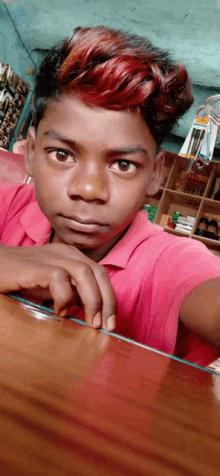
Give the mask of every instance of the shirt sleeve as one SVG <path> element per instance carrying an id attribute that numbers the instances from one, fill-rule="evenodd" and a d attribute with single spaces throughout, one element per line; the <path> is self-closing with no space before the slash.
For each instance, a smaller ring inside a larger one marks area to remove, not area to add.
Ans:
<path id="1" fill-rule="evenodd" d="M 178 238 L 175 243 L 171 244 L 161 253 L 156 262 L 153 273 L 152 288 L 151 314 L 153 318 L 154 325 L 151 331 L 151 345 L 158 347 L 158 337 L 160 340 L 160 349 L 173 355 L 176 342 L 180 311 L 181 305 L 185 297 L 195 288 L 201 284 L 209 280 L 220 277 L 220 259 L 212 254 L 202 242 L 187 238 Z"/>

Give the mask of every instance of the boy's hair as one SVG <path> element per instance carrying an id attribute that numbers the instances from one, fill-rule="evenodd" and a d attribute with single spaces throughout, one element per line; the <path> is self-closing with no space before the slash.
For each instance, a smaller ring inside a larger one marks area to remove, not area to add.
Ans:
<path id="1" fill-rule="evenodd" d="M 60 44 L 52 48 L 45 58 L 36 74 L 32 124 L 37 129 L 46 109 L 52 101 L 57 100 L 64 94 L 74 94 L 89 106 L 97 106 L 112 110 L 139 110 L 151 131 L 158 146 L 172 129 L 176 122 L 189 108 L 193 102 L 192 89 L 192 84 L 185 67 L 183 64 L 172 61 L 167 53 L 153 46 L 147 39 L 121 31 L 117 31 L 103 26 L 88 28 L 76 28 L 72 37 L 66 39 Z"/>

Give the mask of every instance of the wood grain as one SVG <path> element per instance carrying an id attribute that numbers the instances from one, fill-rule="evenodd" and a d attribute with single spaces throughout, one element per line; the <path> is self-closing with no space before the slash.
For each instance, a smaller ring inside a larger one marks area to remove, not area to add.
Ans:
<path id="1" fill-rule="evenodd" d="M 26 309 L 24 305 L 7 296 L 0 295 L 0 462 L 1 474 L 14 475 L 75 475 L 108 476 L 112 475 L 199 476 L 220 476 L 219 450 L 220 446 L 220 378 L 216 375 L 174 360 L 150 350 L 82 325 L 68 319 L 59 319 L 42 312 Z"/>

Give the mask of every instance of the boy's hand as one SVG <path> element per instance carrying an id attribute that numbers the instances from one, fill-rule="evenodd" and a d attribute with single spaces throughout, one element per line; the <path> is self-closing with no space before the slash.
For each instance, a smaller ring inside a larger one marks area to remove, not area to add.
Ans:
<path id="1" fill-rule="evenodd" d="M 82 301 L 85 311 L 85 317 L 86 321 L 90 326 L 103 328 L 111 331 L 115 328 L 116 300 L 115 295 L 107 273 L 102 266 L 88 258 L 76 248 L 60 243 L 54 243 L 38 247 L 29 247 L 23 248 L 0 245 L 0 266 L 1 270 L 0 283 L 0 292 L 5 293 L 16 291 L 32 290 L 34 298 L 34 290 L 41 290 L 44 299 L 54 299 L 54 310 L 56 314 L 63 315 L 71 305 L 76 303 L 78 298 Z M 47 290 L 46 296 L 44 291 Z"/>

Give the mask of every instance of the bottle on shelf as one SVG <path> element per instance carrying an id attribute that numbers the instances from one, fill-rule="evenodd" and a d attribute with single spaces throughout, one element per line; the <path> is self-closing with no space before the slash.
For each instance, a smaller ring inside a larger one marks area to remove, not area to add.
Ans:
<path id="1" fill-rule="evenodd" d="M 216 193 L 214 196 L 214 200 L 219 201 L 220 201 L 220 190 L 217 192 Z"/>
<path id="2" fill-rule="evenodd" d="M 215 178 L 213 194 L 212 195 L 210 198 L 216 200 L 216 201 L 220 201 L 220 178 L 219 176 Z"/>
<path id="3" fill-rule="evenodd" d="M 214 215 L 208 223 L 206 234 L 207 237 L 211 239 L 218 240 L 218 232 L 219 228 L 218 223 L 218 217 L 215 216 Z"/>
<path id="4" fill-rule="evenodd" d="M 207 230 L 209 222 L 208 215 L 204 213 L 200 220 L 196 231 L 195 234 L 199 236 L 206 237 L 207 237 Z"/>
<path id="5" fill-rule="evenodd" d="M 191 172 L 188 172 L 187 176 L 186 193 L 193 194 L 191 195 L 201 196 L 203 195 L 208 181 L 208 177 L 202 175 L 195 172 L 189 171 Z"/>
<path id="6" fill-rule="evenodd" d="M 179 192 L 183 192 L 184 190 L 183 183 L 181 179 L 182 178 L 177 178 L 175 181 L 174 185 L 174 189 Z"/>

